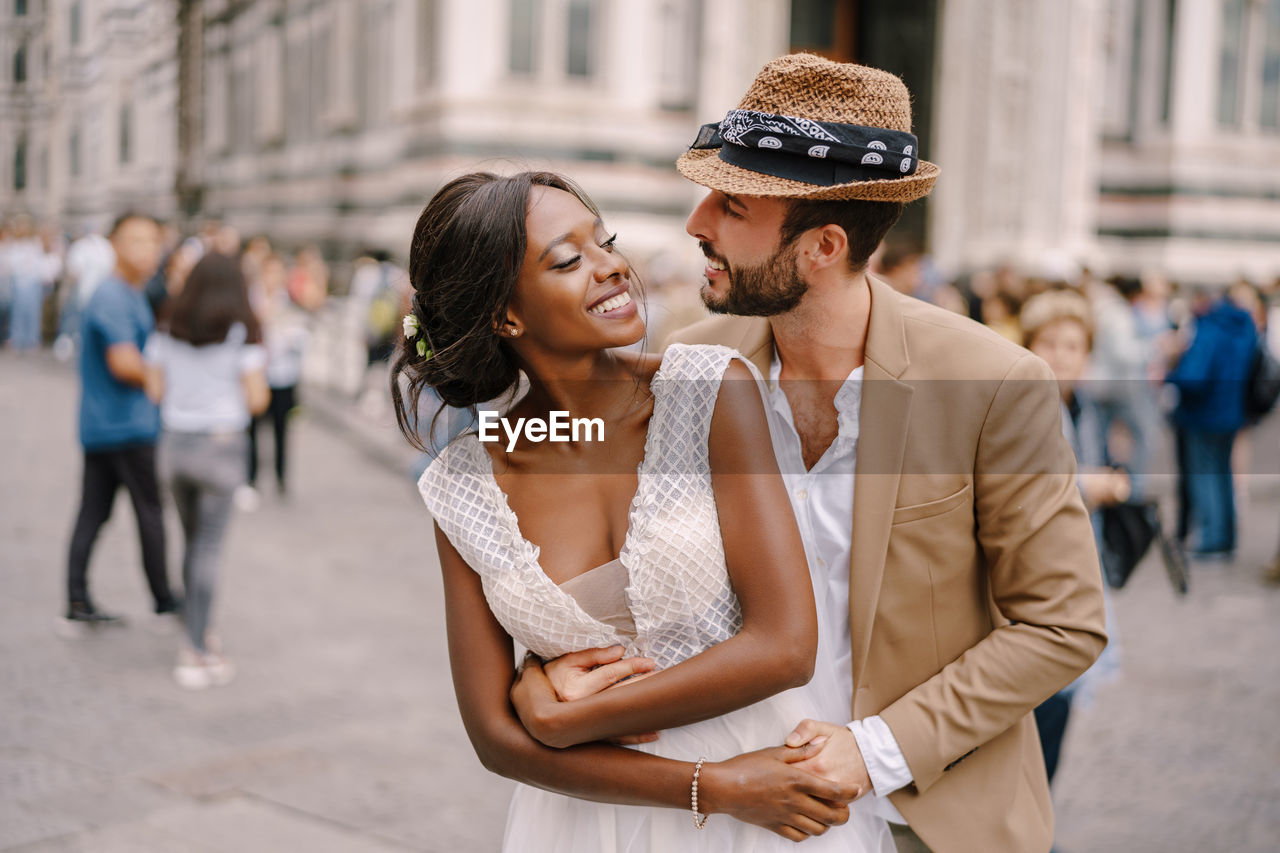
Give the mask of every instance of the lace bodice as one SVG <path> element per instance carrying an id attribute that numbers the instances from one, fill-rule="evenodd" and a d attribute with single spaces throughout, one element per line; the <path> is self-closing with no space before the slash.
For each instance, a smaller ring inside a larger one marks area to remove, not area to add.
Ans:
<path id="1" fill-rule="evenodd" d="M 670 346 L 651 384 L 654 406 L 620 557 L 631 579 L 626 594 L 638 630 L 634 643 L 588 614 L 539 568 L 539 549 L 521 535 L 516 517 L 494 478 L 490 456 L 474 434 L 461 435 L 441 453 L 418 481 L 424 502 L 456 550 L 480 576 L 487 601 L 496 618 L 515 640 L 546 659 L 581 649 L 619 644 L 655 660 L 660 668 L 669 667 L 730 637 L 741 628 L 741 613 L 727 571 L 709 470 L 708 435 L 721 380 L 735 352 L 723 346 Z"/>

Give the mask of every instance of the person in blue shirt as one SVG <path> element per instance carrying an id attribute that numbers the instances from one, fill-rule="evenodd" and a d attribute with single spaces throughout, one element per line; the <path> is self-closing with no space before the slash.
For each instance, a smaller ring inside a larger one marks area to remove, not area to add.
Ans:
<path id="1" fill-rule="evenodd" d="M 144 569 L 157 614 L 174 613 L 179 609 L 167 578 L 164 525 L 156 469 L 156 445 L 160 426 L 158 408 L 145 394 L 146 367 L 141 353 L 155 321 L 142 289 L 158 264 L 160 249 L 160 229 L 154 218 L 133 212 L 118 217 L 109 235 L 117 259 L 114 272 L 96 290 L 82 313 L 81 390 L 79 434 L 84 454 L 81 502 L 70 543 L 67 578 L 67 622 L 96 625 L 121 621 L 118 616 L 96 609 L 88 590 L 87 571 L 95 538 L 110 515 L 119 486 L 127 489 L 137 518 Z"/>

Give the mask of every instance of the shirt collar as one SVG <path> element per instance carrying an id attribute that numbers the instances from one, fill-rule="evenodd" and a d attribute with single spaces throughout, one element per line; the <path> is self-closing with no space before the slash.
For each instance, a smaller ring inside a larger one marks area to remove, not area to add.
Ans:
<path id="1" fill-rule="evenodd" d="M 859 365 L 852 370 L 836 394 L 834 401 L 838 418 L 838 439 L 855 439 L 858 435 L 858 419 L 861 402 L 862 383 L 865 365 Z M 781 367 L 780 357 L 775 346 L 769 370 L 768 385 L 771 397 L 776 407 L 780 402 L 789 417 L 790 409 L 779 386 Z"/>
<path id="2" fill-rule="evenodd" d="M 845 383 L 837 394 L 835 401 L 838 411 L 844 406 L 859 403 L 861 394 L 861 383 L 863 376 L 865 363 L 854 368 L 846 378 Z M 770 365 L 768 377 L 768 386 L 770 391 L 776 391 L 780 380 L 781 362 L 776 347 Z"/>

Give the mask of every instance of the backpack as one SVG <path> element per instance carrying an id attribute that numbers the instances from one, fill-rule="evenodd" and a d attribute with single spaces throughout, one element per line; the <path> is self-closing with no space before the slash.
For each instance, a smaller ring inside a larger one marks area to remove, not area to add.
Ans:
<path id="1" fill-rule="evenodd" d="M 1252 364 L 1246 386 L 1245 408 L 1247 416 L 1254 421 L 1260 420 L 1272 411 L 1280 398 L 1280 361 L 1269 350 L 1264 339 L 1259 345 Z"/>

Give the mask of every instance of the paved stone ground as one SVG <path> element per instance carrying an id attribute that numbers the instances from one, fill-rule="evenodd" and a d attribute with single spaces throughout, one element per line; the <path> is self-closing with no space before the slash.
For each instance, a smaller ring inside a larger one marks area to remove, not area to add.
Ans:
<path id="1" fill-rule="evenodd" d="M 335 398 L 313 396 L 311 411 L 296 424 L 292 495 L 280 502 L 268 486 L 261 510 L 234 518 L 226 555 L 218 622 L 241 675 L 229 688 L 189 695 L 168 679 L 179 638 L 150 632 L 131 513 L 122 497 L 98 545 L 91 574 L 98 601 L 134 617 L 131 626 L 71 642 L 55 635 L 52 624 L 61 604 L 64 556 L 76 498 L 80 463 L 74 433 L 75 382 L 68 370 L 48 360 L 0 355 L 0 590 L 0 850 L 153 853 L 228 851 L 471 851 L 497 848 L 509 785 L 480 769 L 460 726 L 444 657 L 439 580 L 427 521 L 387 432 L 385 413 L 352 411 Z M 1168 853 L 1226 850 L 1259 853 L 1280 849 L 1280 590 L 1262 587 L 1256 574 L 1280 537 L 1280 495 L 1271 479 L 1254 478 L 1241 557 L 1230 566 L 1196 567 L 1191 597 L 1176 601 L 1156 564 L 1147 564 L 1115 599 L 1124 656 L 1124 674 L 1072 721 L 1056 791 L 1060 850 Z M 170 553 L 178 553 L 178 532 L 171 529 Z"/>
<path id="2" fill-rule="evenodd" d="M 282 503 L 268 483 L 261 510 L 232 519 L 217 617 L 228 652 L 239 665 L 239 678 L 229 687 L 192 695 L 178 688 L 168 676 L 180 638 L 152 634 L 144 624 L 147 602 L 130 508 L 122 495 L 95 551 L 91 575 L 96 600 L 133 618 L 130 626 L 76 641 L 61 639 L 52 630 L 60 607 L 67 540 L 75 509 L 80 465 L 74 431 L 75 383 L 71 373 L 50 361 L 1 355 L 0 414 L 4 437 L 0 460 L 0 804 L 0 849 L 31 851 L 192 851 L 448 851 L 497 849 L 509 785 L 480 768 L 459 722 L 445 657 L 440 586 L 429 522 L 408 477 L 371 461 L 340 434 L 304 417 L 297 425 L 290 498 Z M 180 533 L 171 525 L 170 555 L 179 554 Z"/>

